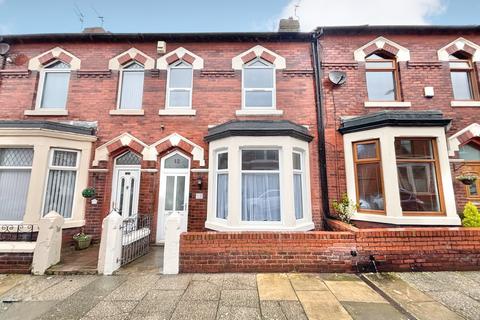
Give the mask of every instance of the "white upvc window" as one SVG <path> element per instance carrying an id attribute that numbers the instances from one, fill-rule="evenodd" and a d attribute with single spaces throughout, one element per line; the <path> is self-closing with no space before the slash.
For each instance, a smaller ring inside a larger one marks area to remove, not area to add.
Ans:
<path id="1" fill-rule="evenodd" d="M 275 109 L 276 107 L 275 70 L 275 66 L 260 58 L 257 58 L 252 61 L 244 65 L 242 79 L 242 105 L 243 109 Z"/>
<path id="2" fill-rule="evenodd" d="M 174 63 L 168 67 L 167 85 L 167 89 L 166 108 L 179 108 L 188 109 L 192 108 L 192 94 L 193 74 L 193 70 L 192 65 L 182 60 L 181 60 Z"/>
<path id="3" fill-rule="evenodd" d="M 75 195 L 78 166 L 80 155 L 79 151 L 64 149 L 52 149 L 50 154 L 47 183 L 44 198 L 43 213 L 44 215 L 53 210 L 61 215 L 65 218 L 71 218 L 72 214 Z"/>
<path id="4" fill-rule="evenodd" d="M 33 160 L 33 148 L 0 148 L 0 222 L 7 222 L 18 223 L 22 222 L 25 212 L 31 173 Z"/>
<path id="5" fill-rule="evenodd" d="M 228 215 L 228 181 L 229 177 L 228 172 L 228 152 L 224 151 L 217 152 L 216 161 L 215 186 L 216 194 L 216 200 L 215 205 L 216 217 L 220 219 L 227 219 Z"/>
<path id="6" fill-rule="evenodd" d="M 45 68 L 40 71 L 39 88 L 36 103 L 36 109 L 65 109 L 68 95 L 69 83 L 71 70 L 69 65 L 61 61 L 55 61 L 43 67 Z"/>
<path id="7" fill-rule="evenodd" d="M 298 220 L 305 218 L 303 213 L 304 211 L 305 193 L 305 184 L 304 157 L 303 152 L 299 151 L 295 151 L 292 153 L 293 171 L 293 178 L 294 198 L 295 218 Z"/>
<path id="8" fill-rule="evenodd" d="M 120 70 L 118 108 L 119 109 L 126 110 L 124 109 L 137 110 L 142 109 L 143 96 L 144 82 L 144 66 L 134 61 L 124 67 Z"/>

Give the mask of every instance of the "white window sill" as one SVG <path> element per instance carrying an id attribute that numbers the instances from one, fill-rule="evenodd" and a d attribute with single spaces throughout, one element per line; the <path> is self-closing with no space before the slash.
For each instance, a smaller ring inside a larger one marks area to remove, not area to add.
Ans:
<path id="1" fill-rule="evenodd" d="M 308 231 L 314 229 L 314 222 L 299 222 L 294 226 L 286 226 L 277 222 L 272 222 L 272 224 L 253 224 L 232 226 L 227 224 L 227 222 L 213 221 L 205 221 L 205 228 L 217 231 L 226 231 L 224 232 L 232 231 Z"/>
<path id="2" fill-rule="evenodd" d="M 36 241 L 29 242 L 25 241 L 1 241 L 0 244 L 0 253 L 33 253 L 36 245 Z"/>
<path id="3" fill-rule="evenodd" d="M 176 108 L 178 109 L 172 108 L 165 108 L 167 109 L 163 109 L 159 110 L 159 115 L 170 116 L 195 116 L 196 114 L 196 110 L 189 108 Z"/>
<path id="4" fill-rule="evenodd" d="M 456 216 L 391 216 L 372 214 L 360 213 L 356 213 L 352 216 L 352 220 L 373 222 L 382 223 L 392 224 L 397 225 L 412 225 L 453 226 L 461 225 L 460 217 Z"/>
<path id="5" fill-rule="evenodd" d="M 365 107 L 411 107 L 411 102 L 390 101 L 365 101 L 364 104 Z"/>
<path id="6" fill-rule="evenodd" d="M 451 101 L 451 107 L 480 107 L 480 101 Z"/>
<path id="7" fill-rule="evenodd" d="M 65 219 L 64 222 L 64 226 L 63 224 L 62 229 L 75 228 L 79 227 L 83 227 L 85 224 L 85 220 L 75 220 Z"/>
<path id="8" fill-rule="evenodd" d="M 235 114 L 238 116 L 263 116 L 261 115 L 270 116 L 279 116 L 283 115 L 283 110 L 271 109 L 242 109 L 240 110 L 236 110 Z"/>
<path id="9" fill-rule="evenodd" d="M 117 109 L 113 110 L 110 110 L 109 113 L 111 115 L 126 115 L 139 116 L 143 116 L 144 114 L 144 110 L 142 109 Z"/>
<path id="10" fill-rule="evenodd" d="M 64 109 L 36 109 L 34 110 L 26 110 L 24 111 L 24 115 L 35 116 L 67 116 L 68 114 L 68 110 Z"/>

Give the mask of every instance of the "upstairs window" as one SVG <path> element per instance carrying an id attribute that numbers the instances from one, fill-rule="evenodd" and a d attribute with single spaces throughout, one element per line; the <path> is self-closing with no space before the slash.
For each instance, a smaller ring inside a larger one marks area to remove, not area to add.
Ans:
<path id="1" fill-rule="evenodd" d="M 40 82 L 39 94 L 37 102 L 38 107 L 42 109 L 65 109 L 67 100 L 70 75 L 70 65 L 67 64 L 61 61 L 54 61 L 41 70 L 40 75 Z"/>
<path id="2" fill-rule="evenodd" d="M 386 55 L 379 53 L 374 53 L 366 57 L 366 78 L 368 97 L 369 101 L 400 101 L 399 88 L 399 83 L 397 63 L 395 59 L 391 58 Z"/>
<path id="3" fill-rule="evenodd" d="M 143 92 L 144 82 L 144 67 L 140 64 L 136 62 L 132 62 L 120 70 L 120 86 L 119 105 L 119 109 L 142 109 Z"/>
<path id="4" fill-rule="evenodd" d="M 246 108 L 256 109 L 275 108 L 275 69 L 273 65 L 260 58 L 257 58 L 243 66 L 243 107 Z"/>
<path id="5" fill-rule="evenodd" d="M 193 69 L 191 65 L 182 60 L 176 62 L 169 66 L 168 72 L 167 97 L 167 108 L 191 108 L 192 104 L 192 93 L 193 73 Z"/>
<path id="6" fill-rule="evenodd" d="M 450 56 L 450 63 L 449 61 L 451 79 L 453 94 L 455 100 L 475 100 L 476 96 L 476 86 L 474 70 L 472 62 L 469 58 L 463 55 L 457 53 Z"/>

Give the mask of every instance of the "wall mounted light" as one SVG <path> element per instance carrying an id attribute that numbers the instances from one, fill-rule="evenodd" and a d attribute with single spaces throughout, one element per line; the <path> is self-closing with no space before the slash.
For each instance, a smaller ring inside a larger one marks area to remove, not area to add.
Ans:
<path id="1" fill-rule="evenodd" d="M 202 188 L 202 186 L 203 182 L 201 177 L 200 176 L 197 180 L 197 184 L 199 188 L 200 191 Z"/>

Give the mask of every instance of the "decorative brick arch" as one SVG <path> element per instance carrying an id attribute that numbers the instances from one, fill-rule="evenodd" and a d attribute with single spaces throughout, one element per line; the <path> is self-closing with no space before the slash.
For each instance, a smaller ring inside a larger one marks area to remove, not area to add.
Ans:
<path id="1" fill-rule="evenodd" d="M 459 131 L 450 137 L 448 138 L 449 150 L 449 156 L 454 157 L 458 154 L 460 146 L 461 146 L 469 141 L 474 140 L 472 139 L 480 138 L 480 124 L 476 123 L 472 123 L 472 124 Z"/>
<path id="2" fill-rule="evenodd" d="M 386 52 L 395 57 L 397 61 L 410 61 L 410 53 L 408 49 L 390 40 L 383 37 L 378 37 L 361 47 L 354 51 L 354 59 L 359 62 L 363 62 L 367 56 L 377 51 L 381 51 Z"/>
<path id="3" fill-rule="evenodd" d="M 156 151 L 140 140 L 132 135 L 128 133 L 124 133 L 114 138 L 102 145 L 96 148 L 94 158 L 92 165 L 94 167 L 98 166 L 100 161 L 108 161 L 111 154 L 115 154 L 117 150 L 123 149 L 127 147 L 142 155 L 144 161 L 156 161 L 156 157 L 157 155 Z"/>
<path id="4" fill-rule="evenodd" d="M 135 61 L 143 65 L 145 70 L 149 70 L 154 69 L 155 65 L 155 60 L 146 54 L 136 48 L 132 48 L 124 52 L 123 52 L 109 60 L 108 66 L 110 70 L 118 70 L 130 62 Z"/>
<path id="5" fill-rule="evenodd" d="M 441 61 L 449 61 L 451 55 L 455 53 L 459 52 L 463 53 L 472 58 L 472 61 L 480 61 L 480 46 L 464 38 L 461 37 L 443 47 L 437 51 L 438 59 Z"/>
<path id="6" fill-rule="evenodd" d="M 167 70 L 168 66 L 177 61 L 181 59 L 182 60 L 192 65 L 192 68 L 196 70 L 203 69 L 204 65 L 204 61 L 201 57 L 182 47 L 180 47 L 157 59 L 157 68 L 161 70 Z"/>
<path id="7" fill-rule="evenodd" d="M 58 60 L 68 64 L 71 70 L 76 70 L 80 69 L 81 61 L 78 57 L 75 56 L 71 53 L 59 47 L 56 47 L 48 51 L 42 53 L 30 59 L 28 65 L 28 69 L 34 71 L 38 71 L 42 69 L 47 65 L 53 61 Z"/>
<path id="8" fill-rule="evenodd" d="M 204 149 L 198 145 L 180 135 L 176 133 L 174 133 L 154 143 L 150 147 L 155 149 L 158 155 L 159 154 L 163 153 L 172 148 L 178 148 L 189 154 L 191 154 L 194 161 L 198 161 L 200 166 L 205 166 Z"/>
<path id="9" fill-rule="evenodd" d="M 241 70 L 245 64 L 257 58 L 261 58 L 269 62 L 274 65 L 276 69 L 286 69 L 286 62 L 285 58 L 270 50 L 262 46 L 258 45 L 248 50 L 243 52 L 236 56 L 232 60 L 232 68 L 235 70 Z"/>

